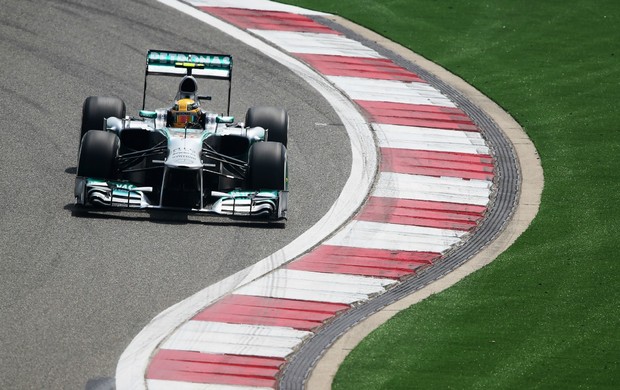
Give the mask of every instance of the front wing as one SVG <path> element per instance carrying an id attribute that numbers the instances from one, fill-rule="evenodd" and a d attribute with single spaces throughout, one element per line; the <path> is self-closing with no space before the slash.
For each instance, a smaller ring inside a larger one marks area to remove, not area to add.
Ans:
<path id="1" fill-rule="evenodd" d="M 287 218 L 288 191 L 265 190 L 253 191 L 234 190 L 229 192 L 213 192 L 212 196 L 217 197 L 216 201 L 201 208 L 194 208 L 182 209 L 190 212 L 215 214 L 227 216 L 281 220 Z M 126 182 L 107 181 L 76 176 L 74 195 L 76 199 L 76 204 L 82 206 L 91 206 L 105 208 L 158 209 L 172 209 L 179 210 L 179 208 L 170 208 L 152 204 L 145 194 L 152 191 L 152 187 L 139 187 Z"/>

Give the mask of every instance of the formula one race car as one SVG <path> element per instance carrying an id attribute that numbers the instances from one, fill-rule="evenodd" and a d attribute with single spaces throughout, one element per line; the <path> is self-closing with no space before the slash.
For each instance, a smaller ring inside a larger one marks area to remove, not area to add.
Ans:
<path id="1" fill-rule="evenodd" d="M 86 99 L 83 106 L 80 148 L 74 192 L 77 205 L 104 208 L 119 207 L 145 209 L 175 209 L 249 218 L 253 217 L 271 220 L 287 219 L 288 179 L 287 150 L 288 114 L 282 109 L 271 107 L 253 107 L 248 110 L 244 122 L 236 123 L 230 115 L 230 103 L 232 72 L 232 57 L 228 55 L 149 50 L 147 54 L 142 109 L 137 117 L 126 116 L 124 102 L 117 98 L 91 96 Z M 174 103 L 171 107 L 152 111 L 144 110 L 148 75 L 173 75 L 181 78 Z M 201 108 L 200 100 L 210 100 L 209 96 L 198 95 L 197 78 L 228 80 L 228 111 L 226 116 L 207 112 Z"/>

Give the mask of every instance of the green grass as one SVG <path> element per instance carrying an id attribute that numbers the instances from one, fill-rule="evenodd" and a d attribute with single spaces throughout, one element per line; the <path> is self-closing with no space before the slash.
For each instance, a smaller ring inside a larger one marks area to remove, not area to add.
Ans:
<path id="1" fill-rule="evenodd" d="M 388 37 L 458 74 L 507 110 L 522 125 L 539 150 L 545 175 L 545 186 L 539 213 L 530 227 L 511 248 L 490 265 L 451 288 L 403 312 L 371 334 L 347 358 L 335 378 L 334 389 L 489 388 L 620 388 L 620 25 L 620 0 L 529 1 L 525 0 L 339 0 L 291 0 L 285 2 L 338 14 Z"/>

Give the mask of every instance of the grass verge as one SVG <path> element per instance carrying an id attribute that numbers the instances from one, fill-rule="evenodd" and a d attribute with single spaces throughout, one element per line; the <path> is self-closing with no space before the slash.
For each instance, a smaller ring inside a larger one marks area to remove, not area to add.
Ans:
<path id="1" fill-rule="evenodd" d="M 340 1 L 312 0 L 289 1 L 285 2 L 337 14 L 382 34 L 458 74 L 508 111 L 524 128 L 539 150 L 545 175 L 545 185 L 539 215 L 517 242 L 493 263 L 455 286 L 401 313 L 366 338 L 348 357 L 335 378 L 334 389 L 485 388 L 620 388 L 620 123 L 620 3 L 616 0 L 584 1 L 471 0 L 463 1 L 393 0 Z"/>

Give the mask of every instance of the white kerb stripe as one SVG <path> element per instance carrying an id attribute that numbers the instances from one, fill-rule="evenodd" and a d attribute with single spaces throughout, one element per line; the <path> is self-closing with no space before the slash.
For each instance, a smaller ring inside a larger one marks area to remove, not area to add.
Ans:
<path id="1" fill-rule="evenodd" d="M 188 0 L 189 3 L 194 6 L 220 7 L 231 8 L 235 8 L 259 10 L 270 11 L 277 11 L 308 15 L 329 15 L 329 14 L 321 12 L 309 10 L 294 6 L 274 2 L 266 0 L 245 0 L 241 1 L 237 0 Z"/>
<path id="2" fill-rule="evenodd" d="M 302 271 L 283 269 L 279 269 L 235 291 L 236 294 L 241 294 L 312 301 L 339 303 L 351 303 L 368 299 L 372 295 L 383 292 L 387 286 L 396 282 L 390 279 L 374 278 L 352 275 L 336 274 Z"/>
<path id="3" fill-rule="evenodd" d="M 465 232 L 451 230 L 385 223 L 362 221 L 353 221 L 325 243 L 331 245 L 373 249 L 442 252 L 460 241 Z"/>
<path id="4" fill-rule="evenodd" d="M 332 34 L 280 31 L 249 29 L 249 31 L 271 42 L 285 50 L 292 53 L 332 55 L 371 58 L 384 58 L 380 54 L 356 41 L 350 39 L 340 35 Z"/>
<path id="5" fill-rule="evenodd" d="M 422 200 L 479 205 L 486 205 L 489 201 L 491 182 L 483 180 L 467 180 L 459 178 L 443 177 L 436 177 L 419 175 L 403 174 L 388 172 L 381 172 L 372 196 L 418 200 Z"/>
<path id="6" fill-rule="evenodd" d="M 372 125 L 376 132 L 378 141 L 380 147 L 405 149 L 474 154 L 489 154 L 490 151 L 480 133 L 445 129 L 437 129 L 409 126 L 392 125 L 373 123 Z"/>
<path id="7" fill-rule="evenodd" d="M 179 330 L 183 329 L 185 332 L 214 333 L 240 335 L 251 335 L 280 338 L 303 338 L 310 335 L 312 332 L 294 329 L 289 327 L 243 324 L 234 324 L 222 322 L 191 320 L 179 327 Z"/>
<path id="8" fill-rule="evenodd" d="M 150 390 L 274 390 L 269 387 L 260 387 L 244 386 L 228 385 L 216 384 L 200 383 L 184 382 L 164 380 L 147 379 L 147 388 Z"/>
<path id="9" fill-rule="evenodd" d="M 173 342 L 167 342 L 163 344 L 163 348 L 173 348 L 176 350 L 195 351 L 212 354 L 228 354 L 250 356 L 277 357 L 284 358 L 292 353 L 295 346 L 287 347 L 277 347 L 260 345 L 238 344 L 233 344 L 224 342 L 195 340 L 177 339 Z"/>
<path id="10" fill-rule="evenodd" d="M 285 357 L 291 353 L 296 346 L 312 333 L 311 332 L 301 331 L 290 328 L 240 324 L 233 324 L 202 321 L 187 321 L 162 344 L 162 348 L 166 349 L 196 351 L 207 353 L 232 354 L 277 357 Z"/>
<path id="11" fill-rule="evenodd" d="M 437 90 L 426 83 L 414 82 L 407 82 L 391 80 L 370 79 L 354 77 L 338 76 L 325 76 L 339 88 L 343 90 L 351 99 L 412 104 L 419 104 L 446 107 L 456 107 L 452 101 Z"/>
<path id="12" fill-rule="evenodd" d="M 274 287 L 264 283 L 259 280 L 239 289 L 234 293 L 256 296 L 275 298 L 289 299 L 307 301 L 318 301 L 322 302 L 350 304 L 368 299 L 368 295 L 361 293 L 346 293 L 342 292 L 334 293 L 302 289 L 298 289 L 282 287 Z"/>
<path id="13" fill-rule="evenodd" d="M 318 292 L 330 293 L 363 294 L 369 295 L 382 291 L 383 287 L 394 283 L 394 280 L 388 279 L 373 278 L 353 275 L 313 272 L 284 269 L 280 269 L 261 278 L 260 283 L 275 289 L 280 288 L 291 288 L 297 290 L 306 290 L 311 293 Z"/>
<path id="14" fill-rule="evenodd" d="M 283 268 L 285 269 L 279 269 L 263 277 L 265 278 L 269 278 L 273 281 L 282 280 L 303 280 L 320 283 L 336 283 L 340 285 L 361 287 L 366 286 L 373 288 L 386 286 L 395 283 L 395 281 L 391 279 L 368 277 L 353 275 L 327 273 L 308 271 L 294 270 Z"/>

